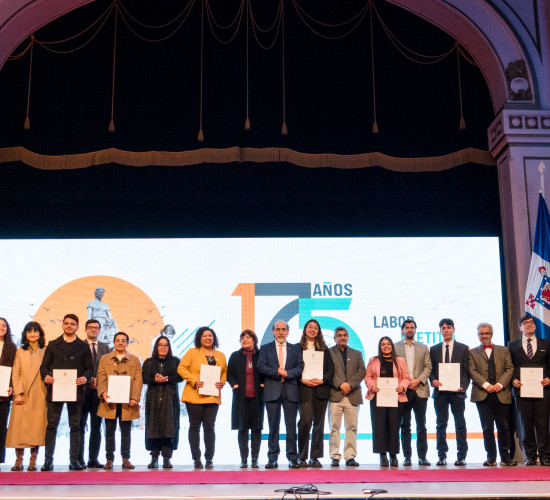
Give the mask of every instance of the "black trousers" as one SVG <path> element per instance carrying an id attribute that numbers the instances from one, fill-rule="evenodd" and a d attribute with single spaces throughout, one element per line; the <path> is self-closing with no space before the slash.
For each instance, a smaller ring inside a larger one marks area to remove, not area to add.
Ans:
<path id="1" fill-rule="evenodd" d="M 64 404 L 67 405 L 68 416 L 70 431 L 70 446 L 69 455 L 70 461 L 77 461 L 79 458 L 81 434 L 80 433 L 80 423 L 82 404 L 81 402 L 47 402 L 47 425 L 45 437 L 45 461 L 53 461 L 53 457 L 55 449 L 57 430 Z"/>
<path id="2" fill-rule="evenodd" d="M 130 459 L 131 439 L 131 428 L 132 422 L 131 420 L 125 421 L 122 420 L 122 404 L 117 404 L 116 418 L 112 419 L 105 419 L 106 433 L 105 431 L 106 451 L 106 456 L 107 460 L 114 460 L 116 447 L 115 434 L 117 426 L 117 421 L 119 422 L 121 434 L 121 455 L 123 459 Z"/>
<path id="3" fill-rule="evenodd" d="M 526 398 L 516 397 L 515 401 L 519 416 L 522 433 L 522 441 L 525 454 L 530 458 L 536 458 L 538 456 L 542 458 L 550 458 L 549 418 L 549 403 L 548 398 Z"/>
<path id="4" fill-rule="evenodd" d="M 286 432 L 286 455 L 288 460 L 297 460 L 298 456 L 297 451 L 297 435 L 296 422 L 298 407 L 298 403 L 289 401 L 286 395 L 286 390 L 285 385 L 283 382 L 281 395 L 278 400 L 274 401 L 266 402 L 266 407 L 269 426 L 268 451 L 268 461 L 277 461 L 280 452 L 279 439 L 279 433 L 281 413 L 281 407 L 284 413 Z"/>
<path id="5" fill-rule="evenodd" d="M 328 401 L 318 399 L 316 388 L 306 386 L 308 396 L 308 400 L 299 404 L 300 418 L 298 424 L 298 454 L 300 459 L 304 460 L 308 460 L 310 430 L 313 427 L 311 438 L 311 458 L 320 458 L 324 456 L 323 447 L 324 449 L 324 428 L 327 405 Z"/>
<path id="6" fill-rule="evenodd" d="M 173 454 L 172 438 L 154 438 L 149 440 L 151 445 L 151 449 L 150 454 L 153 458 L 158 458 L 160 454 L 164 458 L 171 458 Z"/>
<path id="7" fill-rule="evenodd" d="M 213 460 L 215 449 L 215 423 L 219 405 L 216 403 L 201 404 L 185 403 L 189 418 L 189 426 L 188 437 L 193 460 L 200 460 L 201 456 L 200 443 L 200 430 L 201 424 L 203 429 L 205 450 L 204 456 L 206 460 Z"/>
<path id="8" fill-rule="evenodd" d="M 8 419 L 10 407 L 10 401 L 2 401 L 0 404 L 0 463 L 5 463 L 5 445 L 7 430 Z"/>
<path id="9" fill-rule="evenodd" d="M 483 432 L 484 446 L 487 453 L 487 459 L 496 460 L 497 452 L 494 434 L 494 425 L 496 424 L 498 436 L 498 447 L 501 460 L 510 460 L 510 436 L 508 419 L 509 409 L 509 405 L 501 403 L 496 393 L 489 393 L 485 400 L 476 402 L 477 409 L 479 414 Z"/>
<path id="10" fill-rule="evenodd" d="M 373 453 L 386 453 L 395 454 L 399 453 L 400 444 L 399 443 L 399 431 L 403 409 L 403 403 L 399 402 L 397 407 L 376 407 L 376 397 L 370 401 L 371 423 L 372 423 Z"/>
<path id="11" fill-rule="evenodd" d="M 465 397 L 459 397 L 457 393 L 446 391 L 439 391 L 438 395 L 434 400 L 434 404 L 436 415 L 436 435 L 438 456 L 445 459 L 448 451 L 448 446 L 446 438 L 446 432 L 449 416 L 449 406 L 454 417 L 457 447 L 457 459 L 465 459 L 468 451 L 466 422 L 464 417 L 465 407 Z"/>
<path id="12" fill-rule="evenodd" d="M 428 451 L 426 420 L 426 414 L 428 398 L 422 398 L 417 395 L 417 391 L 407 389 L 407 395 L 408 401 L 403 404 L 403 410 L 401 424 L 401 442 L 403 450 L 403 455 L 408 458 L 412 457 L 411 434 L 411 421 L 412 413 L 414 412 L 416 424 L 416 433 L 417 435 L 416 446 L 418 457 L 425 459 Z"/>
<path id="13" fill-rule="evenodd" d="M 90 420 L 89 425 L 88 459 L 93 461 L 97 461 L 101 444 L 101 431 L 102 417 L 98 417 L 97 413 L 99 402 L 99 398 L 97 394 L 97 390 L 92 389 L 87 393 L 84 401 L 82 407 L 80 425 L 81 431 L 81 435 L 79 459 L 82 463 L 84 460 L 86 426 L 89 415 Z"/>
<path id="14" fill-rule="evenodd" d="M 251 459 L 258 459 L 261 443 L 261 435 L 262 431 L 257 429 L 251 429 L 250 432 L 250 443 Z M 249 429 L 245 430 L 238 430 L 238 443 L 240 452 L 241 460 L 245 461 L 248 457 L 249 451 L 248 441 L 249 443 Z"/>

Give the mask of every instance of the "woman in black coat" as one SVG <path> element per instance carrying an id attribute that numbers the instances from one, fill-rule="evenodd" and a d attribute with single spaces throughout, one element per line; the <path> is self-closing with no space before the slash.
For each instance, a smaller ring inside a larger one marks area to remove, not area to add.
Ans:
<path id="1" fill-rule="evenodd" d="M 264 404 L 263 397 L 263 376 L 257 371 L 257 364 L 259 356 L 258 341 L 256 334 L 251 330 L 244 330 L 240 335 L 241 349 L 232 353 L 228 362 L 227 375 L 227 380 L 233 389 L 233 394 L 231 424 L 232 429 L 238 430 L 238 441 L 241 457 L 241 468 L 247 468 L 249 449 L 248 445 L 250 429 L 251 433 L 251 464 L 254 469 L 259 467 L 258 461 L 263 425 Z"/>
<path id="2" fill-rule="evenodd" d="M 182 379 L 177 372 L 180 360 L 172 354 L 170 342 L 166 336 L 160 335 L 156 341 L 153 350 L 152 357 L 144 361 L 142 374 L 143 382 L 148 385 L 145 402 L 145 444 L 152 457 L 148 468 L 158 468 L 158 457 L 162 453 L 163 461 L 163 468 L 172 468 L 171 459 L 173 452 L 178 446 L 180 422 L 180 405 L 178 389 L 178 384 Z"/>
<path id="3" fill-rule="evenodd" d="M 6 319 L 0 317 L 0 366 L 13 367 L 17 347 L 13 341 L 10 327 Z M 8 418 L 11 401 L 12 388 L 10 387 L 8 391 L 8 395 L 0 397 L 0 463 L 5 463 L 5 446 Z"/>
<path id="4" fill-rule="evenodd" d="M 327 406 L 330 395 L 330 385 L 334 376 L 335 367 L 330 353 L 324 341 L 320 325 L 315 319 L 311 319 L 305 324 L 302 337 L 299 344 L 302 350 L 323 351 L 323 379 L 313 378 L 305 379 L 307 365 L 304 371 L 299 385 L 300 411 L 300 418 L 298 424 L 298 452 L 299 456 L 298 463 L 301 467 L 322 467 L 318 459 L 324 456 L 324 425 Z M 309 437 L 312 426 L 311 449 L 309 463 L 307 459 L 310 446 Z"/>

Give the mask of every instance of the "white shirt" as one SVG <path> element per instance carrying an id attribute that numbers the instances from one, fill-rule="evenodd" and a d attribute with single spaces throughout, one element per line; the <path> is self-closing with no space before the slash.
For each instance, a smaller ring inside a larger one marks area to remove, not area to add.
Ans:
<path id="1" fill-rule="evenodd" d="M 409 343 L 405 341 L 404 343 L 405 351 L 405 357 L 408 370 L 410 376 L 413 377 L 415 354 L 415 343 L 414 341 L 410 343 Z"/>
<path id="2" fill-rule="evenodd" d="M 448 343 L 444 341 L 442 344 L 442 362 L 445 362 L 446 353 L 447 347 L 446 349 L 447 344 L 449 347 L 449 362 L 452 362 L 452 354 L 454 346 L 454 339 L 450 339 L 452 340 Z"/>
<path id="3" fill-rule="evenodd" d="M 533 352 L 533 356 L 536 352 L 537 348 L 537 338 L 534 334 L 531 338 L 531 344 Z M 528 341 L 527 343 L 527 338 L 524 334 L 522 337 L 522 345 L 525 352 L 527 355 L 527 347 Z"/>

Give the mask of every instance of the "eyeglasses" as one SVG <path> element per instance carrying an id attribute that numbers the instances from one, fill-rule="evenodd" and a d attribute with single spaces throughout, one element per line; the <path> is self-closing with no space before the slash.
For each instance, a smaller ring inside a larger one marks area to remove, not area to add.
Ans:
<path id="1" fill-rule="evenodd" d="M 94 330 L 98 330 L 101 328 L 98 326 L 89 326 L 85 328 L 88 328 L 86 329 Z"/>
<path id="2" fill-rule="evenodd" d="M 523 327 L 525 325 L 534 325 L 535 323 L 533 319 L 527 319 L 529 320 L 524 320 L 522 323 Z"/>

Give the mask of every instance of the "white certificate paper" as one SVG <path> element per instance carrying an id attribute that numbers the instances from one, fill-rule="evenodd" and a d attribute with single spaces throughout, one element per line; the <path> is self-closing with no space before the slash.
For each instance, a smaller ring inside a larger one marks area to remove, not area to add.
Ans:
<path id="1" fill-rule="evenodd" d="M 376 407 L 398 407 L 398 394 L 396 390 L 398 386 L 398 377 L 378 377 L 376 384 L 380 391 L 376 393 Z"/>
<path id="2" fill-rule="evenodd" d="M 77 401 L 77 384 L 76 386 L 77 373 L 77 369 L 52 369 L 52 376 L 54 380 L 52 387 L 52 402 L 73 402 Z"/>
<path id="3" fill-rule="evenodd" d="M 304 369 L 302 375 L 302 379 L 308 380 L 313 378 L 323 380 L 323 375 L 324 351 L 304 350 L 303 353 Z"/>
<path id="4" fill-rule="evenodd" d="M 200 381 L 204 382 L 203 387 L 200 387 L 198 392 L 202 395 L 219 396 L 221 392 L 216 388 L 215 383 L 220 382 L 221 376 L 221 366 L 216 366 L 206 365 L 202 364 L 200 372 Z"/>
<path id="5" fill-rule="evenodd" d="M 8 391 L 10 384 L 12 368 L 4 366 L 0 366 L 0 396 L 8 397 Z"/>
<path id="6" fill-rule="evenodd" d="M 108 382 L 107 393 L 109 397 L 107 401 L 109 403 L 129 403 L 130 395 L 130 383 L 131 377 L 126 375 L 108 375 Z"/>
<path id="7" fill-rule="evenodd" d="M 446 391 L 452 391 L 457 392 L 460 388 L 460 363 L 439 363 L 439 376 L 438 380 L 443 385 L 439 387 L 439 390 Z"/>
<path id="8" fill-rule="evenodd" d="M 544 387 L 540 384 L 544 377 L 542 367 L 520 367 L 520 382 L 523 384 L 520 389 L 520 397 L 539 398 L 543 398 L 543 393 Z"/>

